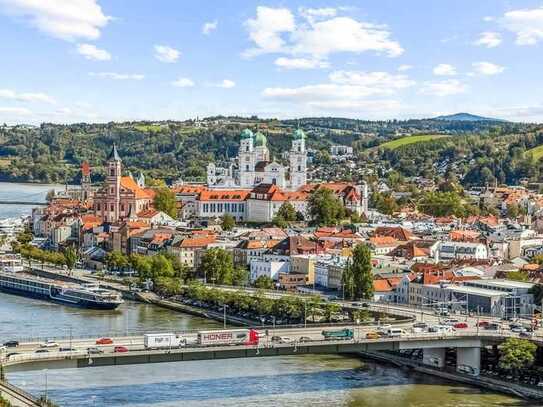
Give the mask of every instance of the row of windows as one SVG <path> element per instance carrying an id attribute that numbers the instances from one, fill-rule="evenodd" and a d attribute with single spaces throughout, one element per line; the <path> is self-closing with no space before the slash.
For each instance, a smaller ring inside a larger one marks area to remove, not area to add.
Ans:
<path id="1" fill-rule="evenodd" d="M 214 213 L 219 212 L 217 213 L 228 212 L 244 212 L 246 206 L 242 203 L 213 203 L 209 204 L 204 202 L 203 207 L 203 213 Z"/>

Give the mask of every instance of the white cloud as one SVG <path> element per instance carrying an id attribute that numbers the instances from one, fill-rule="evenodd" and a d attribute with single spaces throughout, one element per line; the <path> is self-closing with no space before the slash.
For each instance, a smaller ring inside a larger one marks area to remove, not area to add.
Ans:
<path id="1" fill-rule="evenodd" d="M 439 76 L 453 76 L 457 74 L 456 69 L 455 67 L 449 64 L 439 64 L 433 68 L 433 74 Z"/>
<path id="2" fill-rule="evenodd" d="M 306 69 L 327 68 L 331 65 L 328 62 L 317 59 L 294 58 L 278 57 L 274 62 L 275 65 L 281 68 L 288 69 Z"/>
<path id="3" fill-rule="evenodd" d="M 20 107 L 0 107 L 0 114 L 5 114 L 21 116 L 31 115 L 32 113 L 29 109 Z"/>
<path id="4" fill-rule="evenodd" d="M 206 22 L 202 27 L 202 33 L 206 35 L 210 34 L 211 32 L 216 30 L 218 26 L 218 22 L 219 21 L 215 20 L 211 22 Z"/>
<path id="5" fill-rule="evenodd" d="M 290 10 L 285 8 L 272 8 L 260 6 L 257 9 L 256 18 L 247 20 L 245 25 L 249 32 L 250 39 L 256 44 L 256 48 L 245 51 L 244 55 L 249 57 L 264 53 L 277 52 L 281 51 L 285 43 L 281 36 L 282 33 L 295 31 L 295 22 L 294 17 Z"/>
<path id="6" fill-rule="evenodd" d="M 89 75 L 95 77 L 107 79 L 120 80 L 142 80 L 146 77 L 142 74 L 124 74 L 112 72 L 90 72 Z"/>
<path id="7" fill-rule="evenodd" d="M 105 61 L 111 60 L 111 54 L 105 50 L 97 48 L 94 44 L 78 44 L 77 48 L 77 52 L 85 57 L 85 58 L 90 60 Z"/>
<path id="8" fill-rule="evenodd" d="M 488 48 L 493 48 L 498 46 L 501 44 L 502 40 L 501 34 L 497 32 L 482 32 L 479 37 L 479 39 L 474 42 L 474 44 L 480 46 L 484 46 Z"/>
<path id="9" fill-rule="evenodd" d="M 337 14 L 337 9 L 329 7 L 323 8 L 307 8 L 301 7 L 299 10 L 299 14 L 311 22 L 313 22 L 316 20 L 326 18 L 335 17 Z"/>
<path id="10" fill-rule="evenodd" d="M 409 70 L 413 68 L 413 66 L 411 65 L 406 64 L 402 64 L 396 69 L 400 72 L 404 72 Z"/>
<path id="11" fill-rule="evenodd" d="M 491 16 L 485 16 L 484 18 L 483 16 L 483 21 L 487 22 L 491 22 L 495 20 L 495 17 Z"/>
<path id="12" fill-rule="evenodd" d="M 297 25 L 294 16 L 290 10 L 285 8 L 278 8 L 258 7 L 256 18 L 247 20 L 246 24 L 250 39 L 255 43 L 256 47 L 245 51 L 244 55 L 250 57 L 265 53 L 278 53 L 300 55 L 310 55 L 315 59 L 325 59 L 329 54 L 341 52 L 359 53 L 372 51 L 394 57 L 401 55 L 403 50 L 399 43 L 391 39 L 391 34 L 386 26 L 358 21 L 352 18 L 337 16 L 328 9 L 301 9 L 304 17 L 311 16 L 307 21 Z"/>
<path id="13" fill-rule="evenodd" d="M 463 83 L 458 80 L 454 79 L 443 80 L 445 81 L 431 82 L 425 82 L 419 93 L 438 96 L 446 96 L 459 94 L 467 92 L 467 86 Z"/>
<path id="14" fill-rule="evenodd" d="M 171 47 L 164 45 L 154 45 L 155 54 L 155 58 L 160 61 L 166 63 L 174 63 L 178 60 L 181 55 L 180 51 Z"/>
<path id="15" fill-rule="evenodd" d="M 472 64 L 473 67 L 476 73 L 483 75 L 495 75 L 503 72 L 505 69 L 504 67 L 499 65 L 488 62 L 477 62 Z"/>
<path id="16" fill-rule="evenodd" d="M 56 103 L 54 99 L 50 96 L 44 93 L 30 93 L 32 92 L 24 93 L 18 93 L 12 90 L 6 89 L 0 89 L 0 99 L 6 99 L 19 101 L 26 102 L 36 102 L 52 104 Z"/>
<path id="17" fill-rule="evenodd" d="M 0 8 L 4 13 L 19 19 L 25 20 L 43 32 L 54 37 L 70 41 L 81 39 L 93 40 L 100 37 L 100 29 L 106 26 L 111 18 L 105 15 L 100 6 L 96 0 L 0 0 Z"/>
<path id="18" fill-rule="evenodd" d="M 406 75 L 398 74 L 391 74 L 384 72 L 342 71 L 334 71 L 329 76 L 329 82 L 290 88 L 286 87 L 276 88 L 271 87 L 263 89 L 262 96 L 266 99 L 305 106 L 310 109 L 325 110 L 391 110 L 399 107 L 401 103 L 392 99 L 367 99 L 373 96 L 393 95 L 403 89 L 413 86 L 415 82 L 409 79 Z"/>
<path id="19" fill-rule="evenodd" d="M 225 79 L 220 82 L 216 83 L 209 84 L 211 85 L 209 86 L 221 88 L 228 89 L 232 88 L 236 86 L 236 84 L 234 81 L 227 79 Z"/>
<path id="20" fill-rule="evenodd" d="M 500 20 L 503 26 L 510 31 L 516 34 L 516 44 L 521 45 L 534 45 L 543 39 L 543 7 L 532 9 L 522 9 L 506 12 Z"/>
<path id="21" fill-rule="evenodd" d="M 191 79 L 187 78 L 178 78 L 177 80 L 172 82 L 172 85 L 176 87 L 191 87 L 195 86 L 195 84 Z"/>

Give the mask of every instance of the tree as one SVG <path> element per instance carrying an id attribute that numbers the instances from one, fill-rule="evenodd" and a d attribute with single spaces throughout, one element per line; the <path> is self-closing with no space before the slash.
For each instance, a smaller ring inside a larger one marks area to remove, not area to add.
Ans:
<path id="1" fill-rule="evenodd" d="M 528 281 L 529 277 L 528 273 L 526 271 L 522 271 L 518 270 L 520 271 L 511 271 L 507 273 L 506 277 L 510 280 L 525 282 Z"/>
<path id="2" fill-rule="evenodd" d="M 529 366 L 534 362 L 537 345 L 528 340 L 517 338 L 508 338 L 499 348 L 500 355 L 499 362 L 499 366 L 504 369 L 511 370 L 518 370 Z"/>
<path id="3" fill-rule="evenodd" d="M 236 224 L 235 220 L 233 216 L 227 213 L 222 217 L 221 226 L 224 231 L 228 231 L 232 230 L 235 226 Z"/>
<path id="4" fill-rule="evenodd" d="M 114 269 L 116 270 L 121 269 L 129 265 L 129 262 L 127 256 L 125 256 L 122 252 L 114 250 L 108 253 L 105 258 L 106 265 L 107 265 L 109 269 Z"/>
<path id="5" fill-rule="evenodd" d="M 65 263 L 67 267 L 70 272 L 72 271 L 76 263 L 77 263 L 78 257 L 77 253 L 75 249 L 71 247 L 68 247 L 64 252 Z"/>
<path id="6" fill-rule="evenodd" d="M 273 281 L 269 276 L 261 275 L 254 281 L 254 285 L 256 288 L 265 289 L 273 289 L 274 285 Z"/>
<path id="7" fill-rule="evenodd" d="M 336 225 L 345 218 L 345 209 L 342 203 L 334 194 L 331 190 L 324 188 L 319 188 L 310 195 L 309 200 L 309 213 L 311 217 L 313 225 L 320 226 L 332 226 Z"/>
<path id="8" fill-rule="evenodd" d="M 236 286 L 243 286 L 247 285 L 249 278 L 249 271 L 244 267 L 239 266 L 234 268 L 232 276 L 232 284 Z"/>
<path id="9" fill-rule="evenodd" d="M 460 196 L 454 192 L 425 192 L 422 196 L 418 203 L 419 210 L 429 215 L 438 217 L 443 216 L 448 216 L 453 215 L 459 217 L 464 217 L 469 214 Z"/>
<path id="10" fill-rule="evenodd" d="M 542 304 L 543 294 L 543 285 L 539 284 L 536 284 L 530 288 L 529 293 L 533 295 L 534 297 L 534 301 L 536 305 L 540 305 Z"/>
<path id="11" fill-rule="evenodd" d="M 290 202 L 286 202 L 281 205 L 281 206 L 277 212 L 276 216 L 278 216 L 288 222 L 292 222 L 297 220 L 297 214 L 296 210 Z"/>
<path id="12" fill-rule="evenodd" d="M 512 203 L 507 205 L 507 217 L 510 219 L 515 219 L 519 216 L 520 212 L 518 204 L 514 203 Z"/>
<path id="13" fill-rule="evenodd" d="M 162 211 L 170 216 L 175 219 L 177 218 L 177 205 L 175 193 L 170 189 L 166 187 L 161 187 L 156 190 L 156 193 L 154 199 L 154 206 L 158 211 Z"/>
<path id="14" fill-rule="evenodd" d="M 202 258 L 200 269 L 207 281 L 211 280 L 213 283 L 230 285 L 232 284 L 232 280 L 234 268 L 232 254 L 226 251 L 225 249 L 216 247 L 206 250 L 206 251 Z"/>
<path id="15" fill-rule="evenodd" d="M 355 299 L 366 299 L 368 300 L 373 298 L 373 279 L 371 259 L 371 253 L 369 247 L 363 244 L 359 244 L 354 248 L 352 260 L 348 263 L 346 268 L 347 274 L 353 276 L 347 278 L 352 279 L 352 287 L 353 293 L 352 297 Z"/>
<path id="16" fill-rule="evenodd" d="M 152 269 L 151 260 L 150 256 L 145 256 L 135 253 L 130 255 L 129 259 L 129 263 L 132 269 L 136 271 L 141 282 L 151 278 L 151 267 Z"/>

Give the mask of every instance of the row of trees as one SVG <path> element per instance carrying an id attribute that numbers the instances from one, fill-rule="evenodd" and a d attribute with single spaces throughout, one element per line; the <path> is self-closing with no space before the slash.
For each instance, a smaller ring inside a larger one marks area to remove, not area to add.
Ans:
<path id="1" fill-rule="evenodd" d="M 21 256 L 29 261 L 29 265 L 31 266 L 31 260 L 35 260 L 43 265 L 46 263 L 55 265 L 60 267 L 65 266 L 71 271 L 74 267 L 78 259 L 77 253 L 72 247 L 68 248 L 63 252 L 57 252 L 45 250 L 26 244 L 15 246 L 14 250 L 20 254 Z"/>
<path id="2" fill-rule="evenodd" d="M 286 295 L 276 299 L 266 297 L 263 291 L 257 291 L 254 295 L 241 291 L 226 291 L 207 287 L 198 283 L 190 284 L 183 292 L 184 296 L 207 304 L 211 306 L 220 307 L 226 305 L 231 313 L 249 312 L 255 317 L 273 317 L 295 323 L 304 320 L 318 322 L 333 321 L 341 312 L 341 306 L 336 303 L 324 302 L 318 295 L 307 298 Z M 361 322 L 371 318 L 369 312 L 363 311 L 351 316 Z"/>

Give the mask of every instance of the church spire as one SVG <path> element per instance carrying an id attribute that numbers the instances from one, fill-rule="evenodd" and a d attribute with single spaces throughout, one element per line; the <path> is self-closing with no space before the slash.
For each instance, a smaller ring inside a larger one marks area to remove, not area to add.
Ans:
<path id="1" fill-rule="evenodd" d="M 118 161 L 122 161 L 118 153 L 117 148 L 115 143 L 114 143 L 111 151 L 108 157 L 108 161 L 113 161 L 111 160 Z"/>

